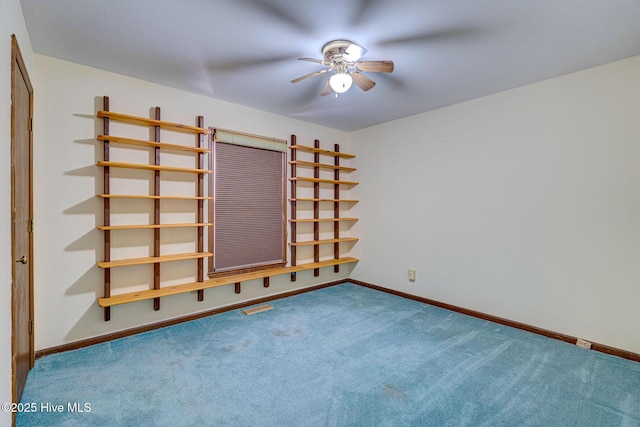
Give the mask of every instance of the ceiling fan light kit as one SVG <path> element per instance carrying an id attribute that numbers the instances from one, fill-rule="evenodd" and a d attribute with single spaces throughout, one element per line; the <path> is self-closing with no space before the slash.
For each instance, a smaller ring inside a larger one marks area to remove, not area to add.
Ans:
<path id="1" fill-rule="evenodd" d="M 349 74 L 345 73 L 337 73 L 332 76 L 329 80 L 330 85 L 333 91 L 337 93 L 343 93 L 349 90 L 353 82 L 352 78 Z"/>
<path id="2" fill-rule="evenodd" d="M 392 61 L 360 61 L 361 57 L 367 53 L 367 49 L 352 42 L 347 40 L 334 40 L 325 44 L 322 49 L 323 59 L 305 58 L 298 58 L 299 60 L 318 63 L 325 66 L 330 67 L 301 77 L 290 81 L 296 83 L 305 79 L 330 72 L 334 74 L 325 82 L 321 95 L 325 96 L 333 92 L 337 94 L 347 92 L 354 82 L 361 90 L 367 91 L 375 86 L 375 82 L 360 72 L 385 72 L 389 73 L 393 71 L 394 65 Z"/>

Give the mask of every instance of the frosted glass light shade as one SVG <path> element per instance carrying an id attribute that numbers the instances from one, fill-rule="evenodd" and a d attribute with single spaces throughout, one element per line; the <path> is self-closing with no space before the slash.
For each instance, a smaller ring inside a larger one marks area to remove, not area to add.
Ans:
<path id="1" fill-rule="evenodd" d="M 346 50 L 343 55 L 344 59 L 348 61 L 353 62 L 357 61 L 365 54 L 367 50 L 359 45 L 352 43 Z"/>
<path id="2" fill-rule="evenodd" d="M 349 90 L 353 82 L 352 78 L 349 74 L 345 73 L 336 73 L 331 77 L 329 82 L 332 89 L 337 93 L 343 93 Z"/>

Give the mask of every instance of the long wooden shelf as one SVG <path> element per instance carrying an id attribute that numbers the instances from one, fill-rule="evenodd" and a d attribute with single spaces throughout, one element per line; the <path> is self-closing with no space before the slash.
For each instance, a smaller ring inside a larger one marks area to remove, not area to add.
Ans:
<path id="1" fill-rule="evenodd" d="M 160 263 L 184 260 L 205 258 L 213 256 L 213 254 L 206 252 L 196 252 L 190 253 L 168 255 L 153 257 L 132 258 L 105 262 L 105 261 L 98 262 L 97 264 L 99 268 L 114 268 L 128 266 Z"/>
<path id="2" fill-rule="evenodd" d="M 295 149 L 301 151 L 326 155 L 348 159 L 352 159 L 356 157 L 355 155 L 339 152 L 322 149 L 301 145 L 291 145 L 289 149 Z"/>
<path id="3" fill-rule="evenodd" d="M 350 218 L 323 218 L 315 219 L 311 218 L 307 219 L 289 219 L 290 222 L 301 223 L 327 222 L 353 221 L 358 221 L 358 218 L 354 218 L 352 217 Z"/>
<path id="4" fill-rule="evenodd" d="M 287 199 L 292 202 L 296 201 L 307 202 L 329 202 L 336 203 L 334 202 L 347 203 L 358 203 L 359 201 L 360 200 L 352 199 L 336 199 L 314 198 L 289 198 L 291 199 Z"/>
<path id="5" fill-rule="evenodd" d="M 314 182 L 323 183 L 333 184 L 354 185 L 358 185 L 359 183 L 354 181 L 350 181 L 336 180 L 319 178 L 301 177 L 292 177 L 288 180 L 293 181 Z"/>
<path id="6" fill-rule="evenodd" d="M 207 169 L 203 169 L 189 168 L 170 166 L 155 165 L 145 164 L 139 164 L 118 162 L 104 161 L 98 161 L 97 166 L 108 167 L 127 168 L 131 169 L 148 170 L 153 170 L 175 172 L 198 173 L 211 173 L 214 171 Z"/>
<path id="7" fill-rule="evenodd" d="M 313 245 L 326 244 L 346 242 L 358 241 L 359 239 L 355 237 L 344 237 L 342 238 L 326 239 L 322 240 L 304 241 L 300 242 L 290 243 L 290 245 L 295 246 L 309 246 Z"/>
<path id="8" fill-rule="evenodd" d="M 150 229 L 173 228 L 196 227 L 210 226 L 214 224 L 210 223 L 174 223 L 172 224 L 151 224 L 129 225 L 98 226 L 97 228 L 104 231 L 107 230 L 116 230 L 139 229 Z"/>
<path id="9" fill-rule="evenodd" d="M 163 129 L 181 132 L 197 134 L 207 134 L 211 133 L 211 130 L 207 128 L 202 128 L 164 121 L 134 116 L 108 111 L 101 110 L 97 112 L 97 117 L 102 118 L 107 118 L 116 121 L 131 124 L 146 126 L 158 126 Z"/>
<path id="10" fill-rule="evenodd" d="M 203 197 L 195 196 L 177 196 L 179 195 L 172 196 L 168 195 L 166 196 L 144 195 L 139 195 L 117 194 L 98 194 L 97 196 L 101 198 L 114 198 L 137 199 L 164 199 L 187 200 L 210 200 L 214 197 L 202 196 Z"/>
<path id="11" fill-rule="evenodd" d="M 349 173 L 357 170 L 356 168 L 350 167 L 333 165 L 329 164 L 319 163 L 310 162 L 297 160 L 293 160 L 288 162 L 289 164 L 294 165 L 310 167 L 318 167 L 324 169 L 337 170 Z"/>
<path id="12" fill-rule="evenodd" d="M 159 289 L 152 289 L 120 294 L 109 297 L 98 298 L 98 303 L 100 307 L 110 307 L 116 305 L 138 301 L 151 299 L 195 291 L 232 284 L 268 277 L 331 266 L 335 265 L 358 262 L 358 258 L 348 257 L 304 264 L 271 269 L 206 280 L 202 282 L 195 282 L 183 284 L 167 286 Z"/>
<path id="13" fill-rule="evenodd" d="M 180 151 L 200 153 L 207 153 L 212 151 L 207 148 L 202 148 L 176 144 L 172 144 L 163 142 L 155 142 L 121 137 L 108 135 L 98 135 L 97 140 L 106 141 L 113 143 L 117 143 L 140 146 L 150 147 L 154 147 L 171 150 Z"/>

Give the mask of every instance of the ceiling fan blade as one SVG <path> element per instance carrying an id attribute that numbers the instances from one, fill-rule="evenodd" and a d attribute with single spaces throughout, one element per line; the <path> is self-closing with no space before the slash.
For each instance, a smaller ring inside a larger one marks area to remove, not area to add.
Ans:
<path id="1" fill-rule="evenodd" d="M 478 28 L 470 27 L 460 27 L 456 28 L 452 28 L 437 30 L 394 38 L 379 41 L 378 46 L 394 46 L 407 44 L 424 43 L 449 42 L 454 42 L 457 40 L 465 41 L 477 37 L 482 36 L 483 31 Z"/>
<path id="2" fill-rule="evenodd" d="M 325 69 L 300 77 L 290 81 L 292 82 L 290 83 L 296 83 L 305 79 L 319 75 L 320 75 L 330 70 L 326 69 Z"/>
<path id="3" fill-rule="evenodd" d="M 291 26 L 295 28 L 304 34 L 309 34 L 310 28 L 305 21 L 304 23 L 299 15 L 297 16 L 292 12 L 290 6 L 286 4 L 281 6 L 276 3 L 283 3 L 281 2 L 277 2 L 261 0 L 242 0 L 242 2 L 269 16 L 279 21 L 284 24 Z"/>
<path id="4" fill-rule="evenodd" d="M 364 18 L 369 14 L 369 9 L 371 8 L 372 4 L 377 2 L 374 0 L 362 0 L 358 1 L 354 11 L 352 19 L 350 21 L 350 25 L 356 26 L 364 22 Z"/>
<path id="5" fill-rule="evenodd" d="M 285 61 L 289 61 L 291 59 L 291 55 L 283 55 L 278 57 L 256 58 L 222 62 L 215 62 L 207 66 L 207 69 L 214 72 L 228 72 L 241 71 L 248 68 L 265 67 L 278 64 Z"/>
<path id="6" fill-rule="evenodd" d="M 324 96 L 331 94 L 333 91 L 333 90 L 330 85 L 330 80 L 328 79 L 325 84 L 322 90 L 321 95 Z"/>
<path id="7" fill-rule="evenodd" d="M 376 83 L 372 80 L 366 76 L 356 71 L 350 73 L 354 83 L 361 89 L 364 91 L 367 91 L 374 87 Z"/>
<path id="8" fill-rule="evenodd" d="M 320 59 L 310 58 L 306 58 L 307 57 L 303 58 L 297 58 L 298 60 L 312 62 L 322 64 L 324 64 L 324 61 Z"/>
<path id="9" fill-rule="evenodd" d="M 358 71 L 369 72 L 382 72 L 389 73 L 394 70 L 394 65 L 393 61 L 362 61 L 357 63 L 355 67 Z"/>

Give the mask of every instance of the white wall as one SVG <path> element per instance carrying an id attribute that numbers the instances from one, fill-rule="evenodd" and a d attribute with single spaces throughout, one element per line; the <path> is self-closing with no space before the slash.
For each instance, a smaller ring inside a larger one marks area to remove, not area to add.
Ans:
<path id="1" fill-rule="evenodd" d="M 317 280 L 307 271 L 293 284 L 285 276 L 273 281 L 266 294 L 260 283 L 246 284 L 238 297 L 231 286 L 206 291 L 205 303 L 197 303 L 193 294 L 163 298 L 161 311 L 153 312 L 148 301 L 114 307 L 111 322 L 104 322 L 95 298 L 102 295 L 102 272 L 94 265 L 101 257 L 102 235 L 94 228 L 101 223 L 101 204 L 94 195 L 101 190 L 101 170 L 94 165 L 101 157 L 100 144 L 94 140 L 102 122 L 94 117 L 101 95 L 111 96 L 111 110 L 141 116 L 153 106 L 161 106 L 164 120 L 192 123 L 194 115 L 204 114 L 206 124 L 288 139 L 292 132 L 306 145 L 318 137 L 325 144 L 341 143 L 343 151 L 355 152 L 358 171 L 352 178 L 361 182 L 351 195 L 361 200 L 351 214 L 362 218 L 350 233 L 361 238 L 351 254 L 362 258 L 350 277 L 640 353 L 640 339 L 635 330 L 640 289 L 634 284 L 640 270 L 635 256 L 640 248 L 639 154 L 637 114 L 640 109 L 640 58 L 633 58 L 349 134 L 35 54 L 33 79 L 36 91 L 35 143 L 36 283 L 36 349 L 41 349 L 265 295 L 346 277 L 349 269 L 335 276 L 328 268 Z M 418 281 L 410 284 L 405 276 L 409 267 L 417 267 Z"/>
<path id="2" fill-rule="evenodd" d="M 362 258 L 351 276 L 360 280 L 640 353 L 640 285 L 640 108 L 640 56 L 355 132 L 360 202 L 353 211 L 362 218 L 354 232 L 362 238 L 355 253 Z M 409 266 L 417 268 L 417 281 L 411 284 L 406 277 Z"/>
<path id="3" fill-rule="evenodd" d="M 0 82 L 2 86 L 0 92 L 0 207 L 0 253 L 0 326 L 0 390 L 0 402 L 10 402 L 12 397 L 11 392 L 11 285 L 12 281 L 11 272 L 12 265 L 11 254 L 11 186 L 11 73 L 11 34 L 16 35 L 27 68 L 31 74 L 32 50 L 20 4 L 18 0 L 3 0 L 0 4 Z M 11 425 L 11 415 L 0 411 L 0 425 Z"/>
<path id="4" fill-rule="evenodd" d="M 36 349 L 47 348 L 91 337 L 184 315 L 270 294 L 288 291 L 305 286 L 337 280 L 348 276 L 350 269 L 344 267 L 338 275 L 331 268 L 321 270 L 320 278 L 314 278 L 311 271 L 299 273 L 298 281 L 291 283 L 287 275 L 271 279 L 271 288 L 264 290 L 262 282 L 244 283 L 242 293 L 236 296 L 233 285 L 205 291 L 205 302 L 197 302 L 195 295 L 186 294 L 162 298 L 160 311 L 153 311 L 151 300 L 112 307 L 112 321 L 105 322 L 95 299 L 103 295 L 103 273 L 95 264 L 102 259 L 102 232 L 95 229 L 102 223 L 102 202 L 95 195 L 102 192 L 102 170 L 94 164 L 102 158 L 102 144 L 94 139 L 101 132 L 102 120 L 95 118 L 96 109 L 101 109 L 101 96 L 110 96 L 110 111 L 148 117 L 150 107 L 161 106 L 163 120 L 194 125 L 196 115 L 204 115 L 206 126 L 215 126 L 286 139 L 292 134 L 297 134 L 299 143 L 311 146 L 315 137 L 328 147 L 335 143 L 347 143 L 345 133 L 142 81 L 39 55 L 34 55 L 35 74 L 33 78 L 37 96 L 35 102 L 35 199 L 36 233 L 35 257 L 37 261 L 35 275 Z M 148 280 L 143 265 L 141 276 L 136 271 L 136 266 L 113 270 L 115 295 L 118 279 Z M 185 260 L 186 264 L 172 263 L 163 265 L 163 270 L 173 268 L 177 276 L 188 269 L 190 275 L 196 262 Z M 141 131 L 133 127 L 112 122 L 111 134 L 134 136 L 129 131 Z M 146 151 L 130 150 L 129 155 L 142 156 L 146 162 Z M 143 129 L 141 139 L 149 135 Z M 134 251 L 147 248 L 129 248 Z"/>

